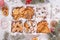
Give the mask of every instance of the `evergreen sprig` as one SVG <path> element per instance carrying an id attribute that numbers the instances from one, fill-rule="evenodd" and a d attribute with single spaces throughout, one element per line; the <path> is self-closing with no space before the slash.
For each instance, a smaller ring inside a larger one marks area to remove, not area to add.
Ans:
<path id="1" fill-rule="evenodd" d="M 40 0 L 41 3 L 45 2 L 43 1 L 45 0 Z"/>

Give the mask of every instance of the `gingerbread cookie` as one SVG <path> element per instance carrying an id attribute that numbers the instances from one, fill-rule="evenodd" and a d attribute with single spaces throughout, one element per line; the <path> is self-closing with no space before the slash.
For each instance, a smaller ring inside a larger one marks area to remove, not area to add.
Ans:
<path id="1" fill-rule="evenodd" d="M 17 20 L 18 19 L 20 18 L 31 19 L 34 14 L 34 9 L 32 7 L 28 6 L 26 8 L 22 6 L 23 7 L 17 7 L 14 9 L 13 10 L 12 15 L 13 19 Z"/>
<path id="2" fill-rule="evenodd" d="M 39 40 L 37 39 L 39 38 L 36 37 L 32 38 L 32 40 Z"/>
<path id="3" fill-rule="evenodd" d="M 21 22 L 19 21 L 15 21 L 17 22 L 13 22 L 12 25 L 11 31 L 14 32 L 23 32 L 23 27 Z"/>
<path id="4" fill-rule="evenodd" d="M 28 32 L 29 32 L 30 27 L 28 23 L 26 22 L 24 23 L 25 31 Z"/>
<path id="5" fill-rule="evenodd" d="M 40 22 L 37 24 L 37 33 L 50 33 L 50 31 L 48 27 L 48 24 L 46 20 L 44 20 Z"/>
<path id="6" fill-rule="evenodd" d="M 8 16 L 8 11 L 9 11 L 7 6 L 3 6 L 5 7 L 2 7 L 2 11 L 4 16 Z"/>

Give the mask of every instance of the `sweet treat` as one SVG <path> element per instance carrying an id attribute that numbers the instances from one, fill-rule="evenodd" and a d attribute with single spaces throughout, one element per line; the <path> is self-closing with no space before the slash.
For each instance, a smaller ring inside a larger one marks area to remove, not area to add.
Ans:
<path id="1" fill-rule="evenodd" d="M 26 8 L 27 16 L 26 14 L 27 18 L 26 16 L 27 19 L 31 19 L 34 14 L 34 11 L 32 7 L 28 6 Z"/>
<path id="2" fill-rule="evenodd" d="M 39 38 L 36 37 L 32 38 L 32 40 L 39 40 L 37 39 Z"/>
<path id="3" fill-rule="evenodd" d="M 50 30 L 49 30 L 47 21 L 44 20 L 40 22 L 37 24 L 37 33 L 50 33 Z"/>
<path id="4" fill-rule="evenodd" d="M 33 33 L 34 32 L 34 28 L 33 21 L 31 20 L 29 20 L 25 22 L 24 25 L 26 32 Z"/>
<path id="5" fill-rule="evenodd" d="M 5 6 L 3 8 L 2 6 L 2 11 L 4 16 L 8 16 L 8 8 L 9 7 Z"/>
<path id="6" fill-rule="evenodd" d="M 13 19 L 17 20 L 18 18 L 19 20 L 19 7 L 15 7 L 17 8 L 13 9 L 12 15 Z"/>
<path id="7" fill-rule="evenodd" d="M 23 7 L 18 7 L 14 9 L 13 10 L 13 14 L 12 12 L 13 19 L 17 20 L 18 19 L 20 18 L 31 19 L 34 14 L 34 11 L 32 7 L 27 6 L 26 8 L 22 6 Z"/>
<path id="8" fill-rule="evenodd" d="M 23 32 L 23 28 L 22 25 L 20 21 L 17 21 L 12 23 L 12 29 L 11 27 L 12 31 L 13 32 Z"/>
<path id="9" fill-rule="evenodd" d="M 27 22 L 24 23 L 25 31 L 28 32 L 29 32 L 30 27 Z"/>

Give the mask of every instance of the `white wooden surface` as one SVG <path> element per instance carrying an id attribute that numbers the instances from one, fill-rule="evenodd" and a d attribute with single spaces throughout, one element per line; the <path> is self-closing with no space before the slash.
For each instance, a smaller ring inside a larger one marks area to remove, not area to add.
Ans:
<path id="1" fill-rule="evenodd" d="M 3 35 L 5 31 L 10 31 L 9 29 L 11 28 L 9 26 L 12 26 L 10 25 L 10 21 L 13 19 L 11 17 L 10 14 L 11 14 L 11 8 L 14 7 L 14 5 L 20 6 L 19 5 L 23 5 L 22 2 L 19 0 L 18 3 L 16 4 L 12 2 L 7 2 L 8 0 L 5 0 L 6 4 L 8 5 L 10 11 L 9 11 L 9 17 L 6 17 L 5 19 L 9 20 L 7 22 L 9 22 L 8 25 L 9 25 L 7 29 L 2 29 L 0 25 L 0 40 L 2 40 L 3 39 Z M 60 0 L 49 0 L 51 5 L 52 4 L 54 7 L 55 5 L 59 5 L 60 6 Z M 0 20 L 5 17 L 4 16 L 2 16 L 2 14 L 1 14 L 1 10 L 0 10 Z M 1 17 L 2 16 L 2 17 Z M 60 16 L 59 16 L 60 17 Z M 8 18 L 8 19 L 7 18 Z"/>

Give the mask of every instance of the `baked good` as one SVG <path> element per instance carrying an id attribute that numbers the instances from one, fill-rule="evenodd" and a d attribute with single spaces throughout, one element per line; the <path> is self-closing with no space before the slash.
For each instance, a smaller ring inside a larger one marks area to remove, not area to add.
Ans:
<path id="1" fill-rule="evenodd" d="M 44 20 L 40 22 L 37 24 L 37 33 L 50 33 L 50 31 L 48 27 L 48 24 L 46 20 Z"/>
<path id="2" fill-rule="evenodd" d="M 2 6 L 2 11 L 4 16 L 8 16 L 8 8 L 9 7 L 5 6 L 3 8 Z"/>
<path id="3" fill-rule="evenodd" d="M 17 21 L 12 23 L 12 29 L 11 27 L 12 32 L 23 32 L 23 27 L 20 21 Z"/>
<path id="4" fill-rule="evenodd" d="M 14 9 L 13 10 L 12 15 L 13 19 L 17 20 L 18 18 L 19 20 L 19 7 L 18 7 Z"/>
<path id="5" fill-rule="evenodd" d="M 36 37 L 32 38 L 32 40 L 39 40 L 37 39 L 39 38 Z"/>
<path id="6" fill-rule="evenodd" d="M 34 9 L 32 7 L 28 6 L 26 8 L 22 6 L 23 7 L 17 7 L 13 9 L 12 15 L 13 19 L 17 20 L 18 19 L 20 18 L 31 19 L 34 14 Z"/>
<path id="7" fill-rule="evenodd" d="M 24 23 L 25 31 L 28 32 L 29 32 L 30 27 L 27 22 Z"/>

